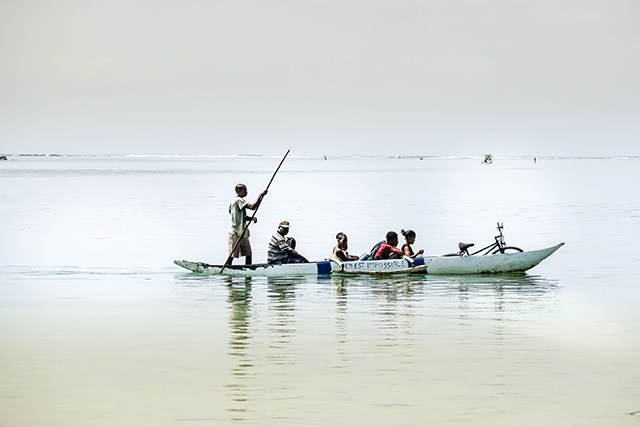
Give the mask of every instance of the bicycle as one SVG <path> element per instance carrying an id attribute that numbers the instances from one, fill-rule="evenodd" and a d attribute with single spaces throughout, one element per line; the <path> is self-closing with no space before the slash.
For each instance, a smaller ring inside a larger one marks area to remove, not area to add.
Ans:
<path id="1" fill-rule="evenodd" d="M 507 246 L 502 232 L 503 228 L 503 223 L 498 222 L 497 227 L 499 232 L 499 236 L 494 236 L 495 242 L 473 253 L 469 253 L 469 248 L 473 247 L 475 243 L 468 243 L 460 242 L 458 246 L 460 250 L 456 253 L 443 255 L 446 256 L 467 256 L 497 254 L 512 253 L 523 252 L 523 250 L 514 246 Z"/>

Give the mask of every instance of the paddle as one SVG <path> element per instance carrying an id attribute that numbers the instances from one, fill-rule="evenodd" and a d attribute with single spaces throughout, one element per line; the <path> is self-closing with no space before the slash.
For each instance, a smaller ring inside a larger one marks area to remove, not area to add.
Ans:
<path id="1" fill-rule="evenodd" d="M 253 214 L 249 221 L 245 223 L 242 231 L 231 252 L 226 261 L 221 269 L 219 274 L 221 274 L 231 261 L 233 257 L 233 254 L 244 235 L 249 226 L 252 222 L 260 206 L 262 200 L 264 196 L 260 196 L 258 200 L 257 206 L 253 213 Z M 268 190 L 275 177 L 290 151 L 288 150 L 281 161 L 270 180 L 266 188 Z"/>

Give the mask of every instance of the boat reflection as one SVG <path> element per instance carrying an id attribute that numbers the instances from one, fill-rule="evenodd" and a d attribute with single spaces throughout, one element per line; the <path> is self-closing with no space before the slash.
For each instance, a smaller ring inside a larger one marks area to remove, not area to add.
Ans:
<path id="1" fill-rule="evenodd" d="M 318 288 L 332 288 L 335 301 L 336 302 L 334 319 L 335 325 L 335 343 L 334 345 L 336 358 L 335 364 L 331 367 L 342 374 L 347 374 L 349 370 L 349 364 L 352 359 L 349 347 L 349 314 L 347 302 L 348 300 L 348 290 L 349 284 L 345 277 L 337 277 L 336 275 L 330 276 L 326 276 L 318 277 Z"/>
<path id="2" fill-rule="evenodd" d="M 561 290 L 557 281 L 521 272 L 508 274 L 487 275 L 443 276 L 415 275 L 385 276 L 331 276 L 330 281 L 333 286 L 336 303 L 346 305 L 349 300 L 369 298 L 388 303 L 401 301 L 405 304 L 426 299 L 438 299 L 442 301 L 455 297 L 460 303 L 459 308 L 464 310 L 473 301 L 483 301 L 490 297 L 494 298 L 496 311 L 503 311 L 507 306 L 512 307 L 524 306 L 530 309 L 545 304 Z"/>
<path id="3" fill-rule="evenodd" d="M 267 280 L 267 287 L 268 307 L 274 314 L 273 318 L 275 321 L 269 329 L 276 333 L 280 333 L 282 339 L 286 339 L 292 331 L 288 330 L 288 326 L 291 322 L 290 321 L 295 315 L 296 304 L 295 306 L 297 284 L 298 286 L 305 278 L 297 277 L 269 277 Z"/>
<path id="4" fill-rule="evenodd" d="M 232 380 L 227 386 L 231 404 L 227 410 L 234 421 L 244 421 L 250 408 L 251 395 L 260 391 L 255 388 L 261 382 L 261 376 L 266 375 L 281 378 L 278 382 L 280 392 L 286 392 L 288 370 L 287 366 L 296 363 L 294 359 L 295 352 L 291 348 L 291 340 L 297 335 L 296 320 L 296 291 L 299 284 L 306 279 L 300 277 L 286 278 L 234 278 L 228 277 L 223 280 L 228 289 L 227 304 L 229 311 L 228 319 L 229 331 L 229 355 L 233 360 L 230 372 Z M 264 307 L 260 295 L 264 290 L 265 283 L 267 294 L 266 306 L 268 314 L 263 317 Z M 261 364 L 270 367 L 267 374 Z"/>
<path id="5" fill-rule="evenodd" d="M 400 299 L 411 299 L 414 295 L 415 284 L 422 285 L 424 276 L 420 275 L 376 276 L 363 276 L 333 275 L 330 279 L 331 284 L 333 285 L 336 296 L 341 295 L 340 300 L 345 303 L 349 288 L 369 291 L 375 297 L 383 300 L 392 301 L 396 301 Z"/>
<path id="6" fill-rule="evenodd" d="M 526 304 L 530 305 L 556 295 L 560 289 L 558 281 L 544 278 L 540 276 L 530 275 L 524 272 L 516 272 L 507 274 L 493 275 L 445 276 L 432 276 L 425 278 L 425 283 L 429 289 L 440 292 L 457 292 L 461 297 L 470 298 L 492 295 L 499 301 L 512 304 Z"/>
<path id="7" fill-rule="evenodd" d="M 267 279 L 267 296 L 268 300 L 267 305 L 271 314 L 268 318 L 269 320 L 268 328 L 269 334 L 269 354 L 268 358 L 278 364 L 284 364 L 289 363 L 291 358 L 289 353 L 284 350 L 296 332 L 295 324 L 296 308 L 296 287 L 305 278 L 295 277 L 271 277 Z"/>
<path id="8" fill-rule="evenodd" d="M 227 348 L 230 378 L 225 384 L 229 401 L 225 406 L 230 421 L 247 422 L 255 415 L 252 411 L 257 401 L 266 402 L 282 412 L 296 407 L 299 397 L 300 377 L 306 375 L 306 365 L 312 362 L 326 370 L 326 375 L 344 378 L 361 373 L 363 359 L 373 363 L 369 355 L 383 355 L 394 363 L 381 363 L 384 368 L 379 374 L 389 378 L 412 378 L 408 373 L 420 366 L 426 360 L 445 363 L 453 355 L 448 350 L 459 345 L 461 350 L 481 348 L 486 349 L 496 345 L 513 345 L 524 333 L 518 327 L 537 319 L 536 312 L 553 310 L 561 287 L 558 282 L 538 276 L 521 273 L 494 275 L 459 276 L 404 275 L 400 276 L 357 276 L 218 278 L 196 277 L 181 281 L 177 296 L 193 306 L 214 306 L 222 300 L 211 295 L 225 296 L 228 331 Z"/>
<path id="9" fill-rule="evenodd" d="M 232 419 L 239 421 L 244 420 L 244 414 L 247 410 L 248 392 L 250 385 L 248 378 L 254 365 L 253 357 L 250 352 L 251 340 L 250 328 L 252 293 L 252 281 L 251 277 L 241 278 L 233 278 L 227 277 L 228 295 L 227 300 L 229 311 L 229 318 L 228 322 L 230 331 L 229 344 L 229 355 L 235 359 L 235 365 L 231 369 L 232 382 L 226 385 L 233 406 L 228 408 L 228 412 L 232 413 Z"/>
<path id="10" fill-rule="evenodd" d="M 296 285 L 304 281 L 304 277 L 267 277 L 267 292 L 270 303 L 270 307 L 276 310 L 283 310 L 287 311 L 293 307 L 292 302 L 295 298 Z"/>

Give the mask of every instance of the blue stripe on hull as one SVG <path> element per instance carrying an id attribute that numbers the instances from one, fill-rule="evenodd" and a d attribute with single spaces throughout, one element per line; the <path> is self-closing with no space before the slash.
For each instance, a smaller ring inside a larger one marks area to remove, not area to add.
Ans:
<path id="1" fill-rule="evenodd" d="M 332 269 L 331 264 L 329 261 L 318 261 L 320 262 L 316 262 L 318 271 L 318 274 L 330 274 Z"/>

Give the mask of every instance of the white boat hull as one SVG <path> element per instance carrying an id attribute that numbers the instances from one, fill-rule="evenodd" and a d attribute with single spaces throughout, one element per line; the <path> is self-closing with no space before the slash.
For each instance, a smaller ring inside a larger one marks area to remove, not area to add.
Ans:
<path id="1" fill-rule="evenodd" d="M 533 268 L 560 248 L 564 243 L 558 245 L 540 250 L 490 255 L 461 256 L 447 257 L 428 257 L 424 258 L 428 274 L 437 275 L 459 275 L 493 273 L 503 273 L 519 271 L 525 271 Z"/>
<path id="2" fill-rule="evenodd" d="M 321 274 L 329 274 L 331 271 L 331 266 L 329 262 L 324 261 L 322 262 L 286 264 L 277 265 L 261 264 L 255 264 L 247 266 L 243 265 L 235 265 L 227 266 L 221 274 L 225 276 L 240 276 L 244 277 L 251 276 L 265 276 L 269 277 L 276 276 L 320 275 Z M 200 262 L 194 262 L 183 260 L 175 260 L 174 263 L 197 274 L 204 275 L 219 275 L 223 265 L 211 265 Z"/>
<path id="3" fill-rule="evenodd" d="M 332 273 L 351 274 L 364 274 L 377 275 L 392 274 L 415 273 L 425 273 L 427 269 L 423 259 L 418 258 L 411 262 L 405 259 L 372 260 L 360 261 L 353 261 L 341 262 L 332 258 L 330 260 L 332 264 Z"/>
<path id="4" fill-rule="evenodd" d="M 565 243 L 561 243 L 555 246 L 539 250 L 515 253 L 488 255 L 462 256 L 428 257 L 415 259 L 413 266 L 406 259 L 362 261 L 352 261 L 339 263 L 326 261 L 307 263 L 274 265 L 258 264 L 247 266 L 229 266 L 221 273 L 226 276 L 283 276 L 337 274 L 383 274 L 424 273 L 432 275 L 459 275 L 495 273 L 504 273 L 529 270 L 558 250 Z M 175 264 L 201 275 L 219 275 L 223 266 L 182 260 L 174 260 Z"/>

